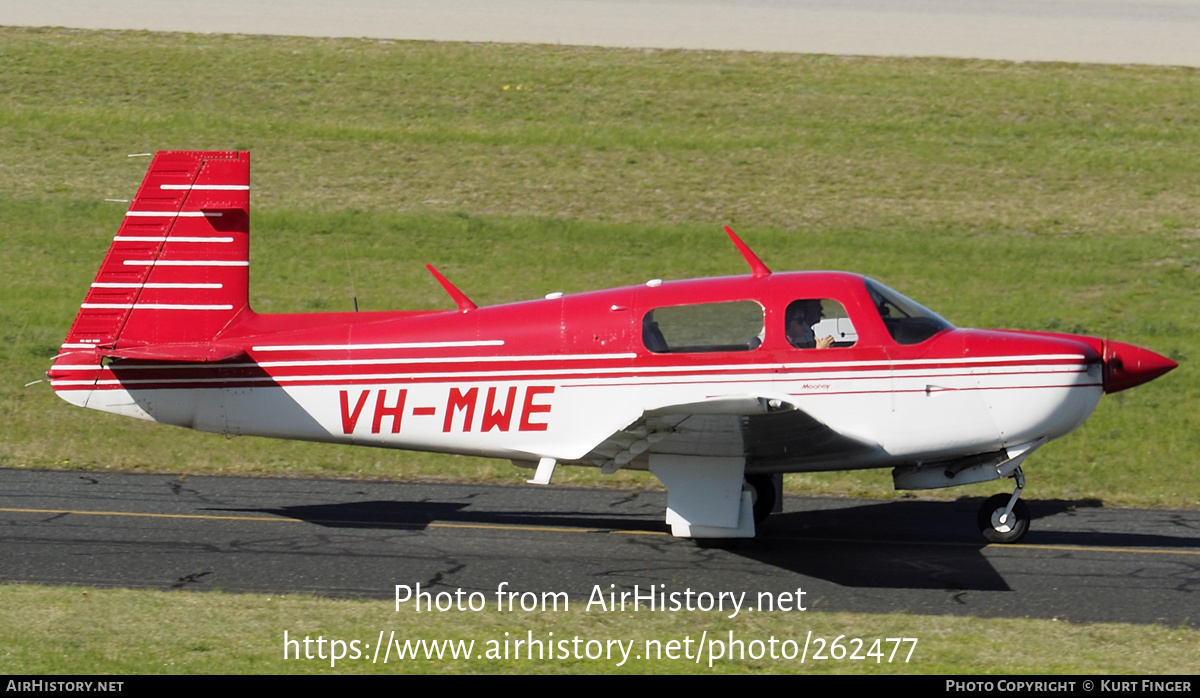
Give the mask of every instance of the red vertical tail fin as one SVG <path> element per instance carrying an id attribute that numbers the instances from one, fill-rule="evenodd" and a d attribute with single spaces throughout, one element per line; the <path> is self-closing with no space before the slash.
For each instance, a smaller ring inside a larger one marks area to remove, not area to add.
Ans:
<path id="1" fill-rule="evenodd" d="M 63 350 L 95 349 L 105 356 L 197 361 L 220 359 L 235 351 L 218 345 L 217 336 L 241 313 L 248 310 L 249 246 L 249 152 L 226 151 L 165 151 L 157 153 L 63 344 Z"/>

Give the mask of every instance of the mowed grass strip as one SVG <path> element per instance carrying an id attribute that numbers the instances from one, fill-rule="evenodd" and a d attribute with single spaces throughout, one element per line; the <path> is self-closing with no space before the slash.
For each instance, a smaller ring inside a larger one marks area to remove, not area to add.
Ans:
<path id="1" fill-rule="evenodd" d="M 1139 233 L 1145 222 L 1194 221 L 1197 70 L 673 51 L 631 51 L 562 47 L 9 30 L 0 49 L 5 163 L 0 188 L 15 199 L 70 192 L 95 201 L 130 179 L 119 157 L 132 149 L 247 147 L 256 151 L 256 205 L 275 208 L 427 210 L 640 223 L 724 223 L 791 230 L 865 228 L 942 223 L 967 231 Z"/>
<path id="2" fill-rule="evenodd" d="M 398 612 L 389 601 L 335 600 L 293 595 L 231 594 L 0 585 L 0 671 L 12 674 L 298 674 L 493 673 L 550 674 L 645 673 L 958 674 L 1170 675 L 1189 672 L 1200 649 L 1200 633 L 1190 629 L 1116 624 L 1079 625 L 1060 621 L 801 612 L 743 613 L 734 618 L 719 612 L 631 612 L 586 610 L 587 599 L 573 599 L 568 610 L 497 612 L 494 601 L 482 611 L 415 612 L 408 603 Z M 381 630 L 384 642 L 395 641 L 419 658 L 397 661 L 395 644 L 386 664 L 386 649 L 375 654 Z M 454 642 L 460 656 L 441 643 L 442 657 L 428 643 Z M 342 641 L 341 659 L 331 659 L 333 640 Z M 610 641 L 620 641 L 630 656 L 626 659 Z M 824 640 L 824 658 L 817 660 L 818 639 Z M 730 658 L 730 639 L 743 642 Z M 917 642 L 888 642 L 887 638 L 916 638 Z M 805 661 L 800 662 L 806 640 L 810 644 Z M 531 638 L 543 644 L 519 646 Z M 469 659 L 461 650 L 471 642 Z M 285 658 L 285 630 L 290 644 Z"/>
<path id="3" fill-rule="evenodd" d="M 1028 465 L 1029 497 L 1192 508 L 1200 502 L 1195 470 L 1200 438 L 1195 406 L 1200 380 L 1190 362 L 1200 336 L 1195 302 L 1200 270 L 1200 193 L 1194 171 L 1200 155 L 1199 74 L 1189 69 L 517 46 L 0 28 L 0 222 L 7 253 L 0 259 L 4 384 L 0 388 L 0 466 L 214 473 L 517 480 L 507 463 L 198 434 L 76 409 L 56 400 L 40 378 L 63 337 L 125 209 L 102 199 L 131 197 L 148 162 L 125 154 L 172 148 L 244 148 L 253 150 L 252 304 L 263 313 L 349 309 L 356 295 L 363 310 L 453 306 L 420 266 L 432 261 L 476 301 L 489 304 L 663 278 L 746 273 L 719 228 L 732 223 L 773 269 L 838 268 L 870 273 L 963 325 L 1083 332 L 1148 346 L 1181 362 L 1181 368 L 1157 382 L 1108 398 L 1083 430 L 1038 452 Z M 790 477 L 793 489 L 892 497 L 887 471 Z M 559 481 L 648 484 L 644 476 L 565 469 Z M 991 494 L 994 484 L 936 494 Z"/>

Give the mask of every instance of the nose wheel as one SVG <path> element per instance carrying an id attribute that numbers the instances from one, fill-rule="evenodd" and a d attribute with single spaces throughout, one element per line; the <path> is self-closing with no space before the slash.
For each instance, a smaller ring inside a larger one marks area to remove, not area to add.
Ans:
<path id="1" fill-rule="evenodd" d="M 1031 518 L 1026 504 L 1019 499 L 1025 484 L 1022 470 L 1018 466 L 1013 476 L 1017 482 L 1016 490 L 1010 495 L 998 494 L 986 500 L 978 512 L 977 522 L 984 538 L 993 543 L 1014 543 L 1023 538 L 1028 531 Z"/>

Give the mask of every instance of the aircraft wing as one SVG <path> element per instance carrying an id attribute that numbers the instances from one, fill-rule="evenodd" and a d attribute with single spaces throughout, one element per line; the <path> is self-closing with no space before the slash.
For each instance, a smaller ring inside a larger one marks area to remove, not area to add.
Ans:
<path id="1" fill-rule="evenodd" d="M 646 410 L 640 417 L 596 446 L 581 461 L 601 466 L 607 473 L 626 466 L 645 467 L 650 453 L 690 456 L 743 457 L 748 465 L 773 463 L 802 465 L 806 463 L 817 464 L 865 454 L 877 450 L 879 444 L 839 432 L 785 400 L 764 396 L 724 396 L 687 404 L 668 405 Z"/>

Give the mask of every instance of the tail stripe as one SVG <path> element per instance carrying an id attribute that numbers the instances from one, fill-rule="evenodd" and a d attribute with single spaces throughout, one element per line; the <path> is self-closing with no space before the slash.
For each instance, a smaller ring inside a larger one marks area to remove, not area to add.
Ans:
<path id="1" fill-rule="evenodd" d="M 143 284 L 131 283 L 93 283 L 90 287 L 97 288 L 132 288 L 165 289 L 169 288 L 178 289 L 218 289 L 223 287 L 223 284 L 217 283 L 147 283 Z"/>
<path id="2" fill-rule="evenodd" d="M 249 261 L 209 260 L 125 260 L 124 264 L 130 266 L 160 266 L 164 267 L 175 266 L 183 267 L 187 266 L 204 267 L 202 266 L 223 267 L 230 267 L 249 266 Z M 137 284 L 138 288 L 144 287 L 148 288 L 152 286 L 151 284 Z"/>
<path id="3" fill-rule="evenodd" d="M 192 242 L 193 243 L 228 243 L 233 242 L 234 238 L 230 237 L 190 237 L 176 236 L 170 238 L 171 242 L 180 243 Z M 114 241 L 131 242 L 165 242 L 168 238 L 164 236 L 160 237 L 150 236 L 121 236 L 119 235 L 113 238 Z"/>
<path id="4" fill-rule="evenodd" d="M 209 184 L 193 185 L 182 184 L 178 185 L 172 184 L 162 184 L 160 188 L 163 190 L 189 190 L 212 191 L 247 191 L 250 189 L 249 185 L 225 185 Z"/>
<path id="5" fill-rule="evenodd" d="M 189 218 L 220 217 L 223 213 L 214 211 L 181 211 L 177 212 L 163 211 L 127 211 L 125 217 L 144 217 Z"/>
<path id="6" fill-rule="evenodd" d="M 210 305 L 176 304 L 135 303 L 127 304 L 97 304 L 83 303 L 80 308 L 91 309 L 146 309 L 169 310 L 229 310 L 234 307 L 231 305 Z"/>

